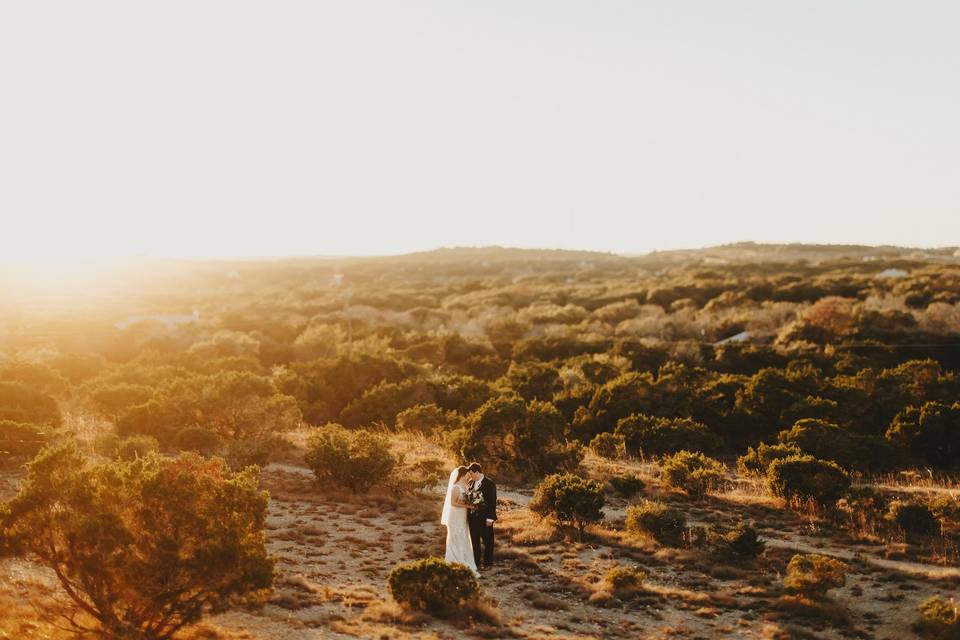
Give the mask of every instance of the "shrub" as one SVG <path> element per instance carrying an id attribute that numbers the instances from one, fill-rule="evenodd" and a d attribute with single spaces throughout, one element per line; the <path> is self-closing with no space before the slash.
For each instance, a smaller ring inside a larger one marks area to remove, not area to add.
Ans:
<path id="1" fill-rule="evenodd" d="M 48 436 L 42 428 L 36 425 L 5 420 L 0 420 L 0 467 L 13 463 L 31 459 L 37 454 L 48 441 Z"/>
<path id="2" fill-rule="evenodd" d="M 221 445 L 221 437 L 214 431 L 205 427 L 196 426 L 184 428 L 178 432 L 175 438 L 177 447 L 182 451 L 191 451 L 199 453 L 202 455 L 210 455 L 218 450 Z"/>
<path id="3" fill-rule="evenodd" d="M 375 485 L 385 481 L 398 462 L 391 452 L 389 438 L 366 430 L 350 431 L 338 424 L 330 423 L 325 426 L 317 428 L 307 441 L 306 464 L 310 467 L 318 481 L 343 487 L 354 491 L 365 492 Z"/>
<path id="4" fill-rule="evenodd" d="M 835 424 L 817 419 L 805 418 L 795 422 L 791 429 L 780 432 L 778 437 L 782 445 L 795 446 L 803 454 L 811 455 L 819 459 L 835 462 L 843 468 L 864 471 L 886 471 L 893 467 L 896 461 L 896 453 L 889 442 L 877 437 L 853 433 Z"/>
<path id="5" fill-rule="evenodd" d="M 704 425 L 687 418 L 668 418 L 656 417 L 639 414 L 634 414 L 618 421 L 614 433 L 621 436 L 624 440 L 627 453 L 631 455 L 654 455 L 671 454 L 682 450 L 706 453 L 714 453 L 722 449 L 722 440 Z"/>
<path id="6" fill-rule="evenodd" d="M 646 535 L 663 544 L 670 546 L 681 546 L 686 524 L 686 518 L 681 511 L 658 502 L 648 500 L 644 500 L 638 504 L 629 506 L 626 511 L 626 528 L 628 532 L 638 535 Z"/>
<path id="7" fill-rule="evenodd" d="M 851 434 L 837 425 L 823 420 L 811 418 L 805 418 L 796 421 L 790 429 L 781 431 L 777 436 L 781 444 L 792 445 L 806 454 L 822 459 L 832 460 L 844 466 L 849 466 L 851 460 L 856 453 L 853 449 Z"/>
<path id="8" fill-rule="evenodd" d="M 960 460 L 960 402 L 949 405 L 938 402 L 928 402 L 919 408 L 912 406 L 906 408 L 896 415 L 886 433 L 887 439 L 907 446 L 917 459 L 937 467 L 946 468 L 957 465 Z"/>
<path id="9" fill-rule="evenodd" d="M 747 453 L 737 458 L 737 470 L 744 475 L 765 476 L 772 461 L 797 455 L 801 455 L 801 451 L 793 444 L 775 444 L 769 445 L 761 442 L 756 448 L 749 447 Z"/>
<path id="10" fill-rule="evenodd" d="M 940 496 L 931 499 L 928 505 L 931 512 L 943 526 L 949 523 L 960 523 L 960 502 L 955 498 L 948 496 Z"/>
<path id="11" fill-rule="evenodd" d="M 934 640 L 960 640 L 960 606 L 954 599 L 946 600 L 938 596 L 932 596 L 919 605 L 920 618 L 914 627 L 920 636 Z"/>
<path id="12" fill-rule="evenodd" d="M 724 476 L 724 468 L 721 463 L 700 453 L 694 453 L 687 451 L 681 451 L 674 455 L 663 459 L 660 464 L 662 480 L 670 486 L 678 488 L 695 497 L 702 497 L 709 491 L 717 489 L 722 483 Z"/>
<path id="13" fill-rule="evenodd" d="M 567 428 L 566 419 L 552 404 L 538 401 L 525 402 L 521 397 L 514 395 L 503 395 L 489 400 L 468 416 L 456 439 L 457 453 L 464 459 L 482 459 L 491 473 L 512 474 L 522 478 L 526 478 L 575 469 L 582 459 L 584 450 L 577 444 L 564 441 Z"/>
<path id="14" fill-rule="evenodd" d="M 824 598 L 830 589 L 845 586 L 847 565 L 840 561 L 827 556 L 816 554 L 796 554 L 789 561 L 783 581 L 789 591 L 811 598 Z"/>
<path id="15" fill-rule="evenodd" d="M 227 448 L 226 458 L 231 468 L 238 470 L 255 465 L 263 468 L 281 451 L 291 446 L 289 442 L 278 436 L 268 436 L 266 437 L 234 440 L 230 441 Z"/>
<path id="16" fill-rule="evenodd" d="M 117 434 L 110 432 L 102 432 L 95 435 L 92 444 L 94 452 L 102 456 L 110 458 L 117 458 L 118 452 L 121 439 Z"/>
<path id="17" fill-rule="evenodd" d="M 415 611 L 421 611 L 440 616 L 452 615 L 461 604 L 477 598 L 480 592 L 479 584 L 470 569 L 461 564 L 448 562 L 439 558 L 426 558 L 395 566 L 388 577 L 388 589 L 396 602 Z"/>
<path id="18" fill-rule="evenodd" d="M 562 525 L 567 524 L 576 526 L 581 532 L 587 524 L 600 521 L 603 516 L 602 509 L 605 503 L 602 485 L 598 482 L 584 479 L 572 474 L 555 474 L 545 478 L 537 487 L 529 506 L 530 510 L 542 517 L 552 516 Z"/>
<path id="19" fill-rule="evenodd" d="M 928 536 L 937 532 L 939 528 L 939 522 L 928 505 L 914 502 L 904 502 L 896 501 L 891 503 L 886 517 L 894 522 L 906 534 L 911 535 Z"/>
<path id="20" fill-rule="evenodd" d="M 620 495 L 624 497 L 631 497 L 644 490 L 645 486 L 645 482 L 641 478 L 634 474 L 629 474 L 620 476 L 614 476 L 609 479 L 612 488 Z"/>
<path id="21" fill-rule="evenodd" d="M 590 442 L 588 446 L 591 451 L 596 455 L 603 458 L 612 459 L 618 459 L 624 456 L 625 450 L 625 443 L 622 435 L 608 432 L 604 432 L 595 436 Z"/>
<path id="22" fill-rule="evenodd" d="M 453 411 L 446 411 L 432 403 L 427 404 L 419 404 L 404 410 L 397 414 L 396 419 L 397 428 L 404 431 L 411 431 L 428 434 L 438 431 L 447 431 L 458 428 L 461 422 L 459 414 Z"/>
<path id="23" fill-rule="evenodd" d="M 629 566 L 617 565 L 608 570 L 604 577 L 604 583 L 615 596 L 622 599 L 625 599 L 643 590 L 643 582 L 647 579 L 647 574 L 641 568 L 634 566 Z"/>
<path id="24" fill-rule="evenodd" d="M 155 437 L 143 435 L 129 437 L 120 441 L 117 448 L 117 456 L 123 460 L 131 460 L 144 457 L 159 450 L 159 443 Z"/>
<path id="25" fill-rule="evenodd" d="M 832 505 L 849 489 L 851 482 L 849 474 L 834 462 L 819 460 L 811 456 L 803 455 L 772 461 L 768 471 L 768 482 L 772 492 L 788 500 L 811 500 L 821 505 Z"/>
<path id="26" fill-rule="evenodd" d="M 266 551 L 264 532 L 268 495 L 259 489 L 255 471 L 231 474 L 222 460 L 187 454 L 172 459 L 153 454 L 134 460 L 88 464 L 74 443 L 44 449 L 32 463 L 16 497 L 0 506 L 0 535 L 9 553 L 37 561 L 55 572 L 70 600 L 99 624 L 98 637 L 168 639 L 212 609 L 221 607 L 241 596 L 271 587 L 274 563 Z"/>
<path id="27" fill-rule="evenodd" d="M 711 540 L 713 549 L 722 555 L 745 559 L 757 557 L 765 549 L 765 543 L 760 540 L 754 527 L 745 522 L 741 522 L 727 532 L 717 531 L 711 531 Z"/>
<path id="28" fill-rule="evenodd" d="M 8 421 L 33 424 L 50 427 L 60 427 L 62 419 L 58 405 L 53 397 L 30 386 L 16 382 L 0 381 L 0 421 Z"/>

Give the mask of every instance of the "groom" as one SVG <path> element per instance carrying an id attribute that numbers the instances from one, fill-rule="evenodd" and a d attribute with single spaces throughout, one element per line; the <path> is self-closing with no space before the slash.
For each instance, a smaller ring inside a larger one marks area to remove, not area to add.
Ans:
<path id="1" fill-rule="evenodd" d="M 493 526 L 496 519 L 496 484 L 490 479 L 483 475 L 481 465 L 475 462 L 468 465 L 468 471 L 472 474 L 471 488 L 479 490 L 483 498 L 483 504 L 469 512 L 468 521 L 476 566 L 481 569 L 481 559 L 484 568 L 488 568 L 492 565 L 494 557 L 494 531 Z"/>

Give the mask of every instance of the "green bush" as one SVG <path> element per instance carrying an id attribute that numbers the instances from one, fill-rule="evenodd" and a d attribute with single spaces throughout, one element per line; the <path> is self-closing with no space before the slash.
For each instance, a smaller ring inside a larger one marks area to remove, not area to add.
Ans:
<path id="1" fill-rule="evenodd" d="M 572 474 L 555 474 L 545 478 L 537 487 L 529 506 L 530 510 L 542 517 L 554 517 L 560 525 L 572 525 L 582 532 L 587 524 L 600 521 L 603 516 L 602 509 L 605 503 L 602 485 L 598 482 L 584 479 Z"/>
<path id="2" fill-rule="evenodd" d="M 692 496 L 702 497 L 709 491 L 715 490 L 721 486 L 724 478 L 724 466 L 718 461 L 699 453 L 694 453 L 687 451 L 680 451 L 674 455 L 665 458 L 660 462 L 661 470 L 661 479 L 670 486 L 681 489 Z"/>
<path id="3" fill-rule="evenodd" d="M 921 637 L 933 640 L 960 640 L 960 605 L 952 599 L 947 600 L 937 596 L 932 596 L 919 605 L 920 620 L 915 624 L 915 629 Z"/>
<path id="4" fill-rule="evenodd" d="M 628 474 L 609 478 L 609 482 L 615 492 L 624 497 L 631 497 L 644 490 L 645 486 L 645 482 L 641 478 L 634 474 Z"/>
<path id="5" fill-rule="evenodd" d="M 32 387 L 18 382 L 12 382 L 0 381 L 0 421 L 8 421 L 33 424 L 48 427 L 60 427 L 62 420 L 59 407 L 55 398 Z"/>
<path id="6" fill-rule="evenodd" d="M 636 505 L 632 505 L 626 509 L 626 528 L 628 532 L 638 535 L 643 535 L 651 537 L 662 544 L 670 546 L 681 546 L 686 526 L 686 518 L 683 512 L 659 502 L 644 500 Z"/>
<path id="7" fill-rule="evenodd" d="M 819 460 L 812 456 L 804 455 L 775 460 L 770 465 L 768 472 L 768 483 L 772 492 L 788 500 L 811 500 L 820 505 L 833 505 L 850 488 L 851 482 L 849 474 L 834 462 Z"/>
<path id="8" fill-rule="evenodd" d="M 132 460 L 143 457 L 155 452 L 159 451 L 159 443 L 155 437 L 143 435 L 129 437 L 120 441 L 117 450 L 117 456 L 122 460 Z"/>
<path id="9" fill-rule="evenodd" d="M 226 458 L 231 468 L 238 470 L 254 465 L 263 467 L 276 457 L 278 453 L 291 446 L 288 441 L 279 436 L 265 436 L 267 437 L 233 440 L 229 441 L 226 454 Z"/>
<path id="10" fill-rule="evenodd" d="M 631 566 L 617 565 L 608 570 L 604 576 L 604 583 L 614 595 L 621 599 L 625 599 L 643 590 L 643 583 L 647 577 L 646 572 L 635 566 Z"/>
<path id="11" fill-rule="evenodd" d="M 33 458 L 43 447 L 48 441 L 48 437 L 45 431 L 39 426 L 27 423 L 22 423 L 6 420 L 0 420 L 0 468 L 10 464 L 19 463 Z"/>
<path id="12" fill-rule="evenodd" d="M 847 565 L 840 561 L 827 556 L 816 554 L 797 554 L 792 557 L 787 566 L 783 582 L 789 591 L 811 598 L 824 598 L 830 589 L 845 586 Z"/>
<path id="13" fill-rule="evenodd" d="M 759 539 L 756 529 L 746 522 L 741 522 L 728 531 L 721 531 L 715 530 L 711 532 L 711 545 L 715 551 L 724 556 L 743 559 L 756 558 L 764 549 L 766 544 Z"/>
<path id="14" fill-rule="evenodd" d="M 220 436 L 214 431 L 205 427 L 195 426 L 184 428 L 178 432 L 175 439 L 177 448 L 182 451 L 191 451 L 199 453 L 202 455 L 210 455 L 217 451 L 221 447 L 222 443 Z"/>
<path id="15" fill-rule="evenodd" d="M 117 458 L 121 439 L 116 433 L 110 432 L 101 432 L 94 436 L 92 444 L 93 451 L 98 455 L 109 458 Z"/>
<path id="16" fill-rule="evenodd" d="M 463 603 L 476 599 L 480 593 L 480 586 L 472 572 L 466 566 L 456 563 L 451 563 L 439 558 L 426 558 L 398 565 L 388 575 L 388 588 L 391 595 L 397 603 L 412 610 L 425 612 L 439 616 L 448 616 L 456 613 Z"/>
<path id="17" fill-rule="evenodd" d="M 737 469 L 742 475 L 765 476 L 771 463 L 776 460 L 798 455 L 802 453 L 794 444 L 775 444 L 769 445 L 761 442 L 756 448 L 750 446 L 746 454 L 737 458 Z"/>
<path id="18" fill-rule="evenodd" d="M 486 402 L 466 418 L 463 429 L 450 441 L 458 447 L 456 453 L 464 460 L 484 460 L 484 467 L 491 472 L 525 479 L 576 469 L 583 457 L 583 448 L 576 443 L 566 441 L 567 424 L 565 418 L 552 404 L 538 401 L 526 402 L 518 395 L 501 395 Z"/>
<path id="19" fill-rule="evenodd" d="M 949 405 L 938 402 L 928 402 L 919 407 L 909 406 L 896 415 L 886 433 L 887 439 L 906 446 L 917 460 L 941 468 L 956 467 L 960 462 L 960 402 Z"/>
<path id="20" fill-rule="evenodd" d="M 894 501 L 890 505 L 887 517 L 893 522 L 907 535 L 929 536 L 934 534 L 940 529 L 938 520 L 928 505 L 914 502 L 908 502 Z"/>
<path id="21" fill-rule="evenodd" d="M 846 469 L 881 472 L 890 470 L 896 463 L 896 453 L 890 443 L 879 437 L 853 433 L 835 424 L 819 419 L 806 418 L 796 421 L 791 429 L 780 432 L 778 437 L 782 445 L 797 447 L 802 454 L 811 455 L 819 459 L 832 461 Z"/>
<path id="22" fill-rule="evenodd" d="M 364 430 L 351 431 L 337 424 L 332 423 L 317 428 L 307 441 L 306 463 L 313 472 L 318 481 L 343 487 L 354 491 L 365 492 L 377 484 L 384 483 L 397 464 L 397 460 L 391 452 L 389 439 L 385 436 Z"/>
<path id="23" fill-rule="evenodd" d="M 704 425 L 688 418 L 666 418 L 637 414 L 633 414 L 618 421 L 614 433 L 624 438 L 627 453 L 631 455 L 654 455 L 671 454 L 683 450 L 711 454 L 722 450 L 722 440 Z"/>
<path id="24" fill-rule="evenodd" d="M 269 496 L 259 489 L 256 472 L 230 473 L 222 460 L 187 454 L 172 459 L 153 454 L 130 461 L 112 461 L 90 465 L 74 443 L 45 448 L 28 467 L 28 475 L 14 499 L 0 505 L 0 538 L 7 553 L 34 560 L 55 572 L 72 604 L 99 624 L 95 637 L 168 639 L 206 613 L 235 601 L 239 597 L 271 587 L 274 562 L 266 551 L 264 531 Z"/>
<path id="25" fill-rule="evenodd" d="M 430 435 L 438 431 L 446 432 L 460 427 L 461 421 L 460 415 L 453 411 L 446 411 L 434 404 L 419 404 L 404 410 L 396 415 L 396 425 L 399 430 L 416 432 Z"/>
<path id="26" fill-rule="evenodd" d="M 587 447 L 596 455 L 603 458 L 612 459 L 617 459 L 622 458 L 625 453 L 625 443 L 622 435 L 606 432 L 595 435 Z"/>

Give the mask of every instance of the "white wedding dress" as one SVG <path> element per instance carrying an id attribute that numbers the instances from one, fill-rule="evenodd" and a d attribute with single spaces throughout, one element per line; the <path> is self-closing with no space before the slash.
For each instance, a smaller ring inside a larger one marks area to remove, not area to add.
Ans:
<path id="1" fill-rule="evenodd" d="M 456 470 L 451 475 L 442 515 L 441 521 L 447 528 L 445 561 L 463 564 L 473 572 L 475 576 L 479 577 L 474 557 L 472 543 L 467 518 L 467 508 L 452 505 L 452 501 L 455 491 L 458 499 L 462 490 L 460 486 L 455 484 L 455 478 Z"/>

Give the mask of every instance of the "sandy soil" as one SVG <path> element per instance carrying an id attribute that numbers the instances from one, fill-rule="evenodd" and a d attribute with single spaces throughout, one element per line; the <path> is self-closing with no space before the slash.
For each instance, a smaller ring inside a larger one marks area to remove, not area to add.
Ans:
<path id="1" fill-rule="evenodd" d="M 650 542 L 627 539 L 621 531 L 626 500 L 613 499 L 603 524 L 588 530 L 582 541 L 561 538 L 526 510 L 530 491 L 501 487 L 501 521 L 498 526 L 499 564 L 480 578 L 485 596 L 494 605 L 499 621 L 468 625 L 406 614 L 391 603 L 385 586 L 389 570 L 399 562 L 443 553 L 444 530 L 439 523 L 442 488 L 413 496 L 374 491 L 365 496 L 319 490 L 304 467 L 274 464 L 265 469 L 261 480 L 272 496 L 268 521 L 268 545 L 279 561 L 276 589 L 267 605 L 235 610 L 210 618 L 192 632 L 197 639 L 310 640 L 325 638 L 436 638 L 489 637 L 555 638 L 726 637 L 761 638 L 902 638 L 907 636 L 919 602 L 933 594 L 949 595 L 960 582 L 958 568 L 887 558 L 881 545 L 854 547 L 808 531 L 802 518 L 761 501 L 743 504 L 720 495 L 695 504 L 653 486 L 647 488 L 660 498 L 683 505 L 693 523 L 732 522 L 745 517 L 759 523 L 768 548 L 758 560 L 733 567 L 694 550 L 662 548 Z M 786 561 L 795 551 L 824 553 L 842 558 L 851 565 L 846 586 L 833 592 L 835 604 L 829 610 L 784 604 L 779 584 Z M 49 593 L 50 577 L 43 570 L 22 561 L 0 562 L 0 594 L 27 599 Z M 648 574 L 646 592 L 627 602 L 593 597 L 602 590 L 601 577 L 614 563 L 640 565 Z M 37 627 L 14 635 L 0 624 L 0 640 L 55 637 Z M 14 480 L 0 478 L 0 489 L 9 495 Z"/>

